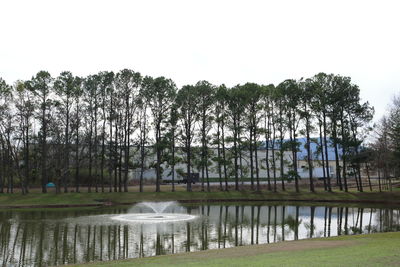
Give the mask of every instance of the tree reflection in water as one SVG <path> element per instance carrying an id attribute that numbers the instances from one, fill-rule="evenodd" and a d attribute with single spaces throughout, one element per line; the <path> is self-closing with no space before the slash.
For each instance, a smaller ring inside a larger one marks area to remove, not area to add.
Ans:
<path id="1" fill-rule="evenodd" d="M 126 214 L 127 209 L 48 211 L 0 211 L 0 261 L 3 266 L 41 266 L 69 264 L 96 261 L 113 260 L 221 248 L 245 245 L 271 243 L 283 240 L 294 240 L 308 238 L 391 231 L 399 231 L 400 213 L 399 209 L 318 206 L 244 205 L 213 205 L 191 205 L 184 208 L 186 213 L 200 216 L 198 220 L 179 223 L 157 224 L 132 224 L 120 222 L 102 221 L 102 214 Z"/>

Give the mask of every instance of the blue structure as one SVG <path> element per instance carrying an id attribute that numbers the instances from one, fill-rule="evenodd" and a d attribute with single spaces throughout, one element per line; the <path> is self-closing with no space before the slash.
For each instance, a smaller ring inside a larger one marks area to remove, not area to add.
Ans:
<path id="1" fill-rule="evenodd" d="M 46 187 L 49 188 L 55 188 L 55 184 L 51 182 L 50 181 L 47 185 L 46 183 Z"/>
<path id="2" fill-rule="evenodd" d="M 299 151 L 297 152 L 297 156 L 298 160 L 307 160 L 307 151 L 306 147 L 307 139 L 305 138 L 297 138 L 296 140 L 298 144 L 298 147 Z M 312 156 L 312 160 L 322 160 L 322 155 L 320 151 L 318 151 L 318 148 L 320 143 L 320 139 L 318 138 L 311 138 L 310 149 L 311 147 Z M 328 145 L 329 143 L 328 149 L 328 159 L 331 160 L 335 160 L 335 151 L 330 138 L 327 138 Z M 275 143 L 275 149 L 278 150 L 280 149 L 280 140 L 276 140 Z M 338 147 L 338 154 L 341 159 L 342 155 L 340 145 Z M 263 141 L 260 147 L 260 149 L 265 149 L 265 142 Z M 287 139 L 284 139 L 283 142 L 288 142 L 291 140 Z M 270 150 L 272 145 L 273 144 L 269 144 Z M 324 149 L 324 153 L 325 155 L 325 151 Z"/>
<path id="3" fill-rule="evenodd" d="M 308 167 L 307 160 L 307 151 L 306 147 L 307 139 L 303 137 L 296 139 L 298 151 L 297 153 L 298 169 L 298 173 L 301 178 L 305 178 L 309 177 Z M 312 161 L 318 161 L 313 163 L 313 177 L 323 177 L 324 168 L 321 164 L 322 160 L 322 155 L 320 145 L 320 138 L 315 137 L 311 138 L 310 147 L 312 155 Z M 332 143 L 332 139 L 327 138 L 328 146 L 327 151 L 329 162 L 329 173 L 330 177 L 336 177 L 335 161 L 336 159 L 334 146 L 333 148 Z M 280 149 L 280 140 L 275 140 L 275 149 L 278 150 Z M 342 154 L 340 144 L 338 147 L 338 152 L 339 160 L 341 160 Z M 290 144 L 287 144 L 285 151 L 290 153 Z M 262 142 L 260 149 L 265 149 L 265 142 Z M 289 138 L 282 141 L 286 143 L 290 142 Z M 325 147 L 324 149 L 324 157 L 326 160 Z M 270 144 L 269 149 L 272 149 L 272 144 Z"/>
<path id="4" fill-rule="evenodd" d="M 310 145 L 311 151 L 313 156 L 312 157 L 313 160 L 322 160 L 322 155 L 318 150 L 320 139 L 318 138 L 312 138 Z M 306 160 L 307 158 L 307 151 L 306 147 L 307 139 L 305 138 L 300 138 L 296 140 L 298 141 L 296 142 L 300 143 L 299 147 L 299 151 L 297 155 L 298 159 L 302 159 Z M 336 157 L 335 156 L 335 150 L 329 138 L 327 140 L 329 145 L 327 151 L 328 149 L 328 159 L 333 161 Z M 338 145 L 338 153 L 340 159 L 342 155 L 340 147 Z M 325 154 L 325 149 L 324 152 Z"/>

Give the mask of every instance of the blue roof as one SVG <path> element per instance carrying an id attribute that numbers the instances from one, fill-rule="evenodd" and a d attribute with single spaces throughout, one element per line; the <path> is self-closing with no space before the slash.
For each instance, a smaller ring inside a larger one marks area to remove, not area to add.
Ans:
<path id="1" fill-rule="evenodd" d="M 322 160 L 322 155 L 318 150 L 318 148 L 320 144 L 320 138 L 318 137 L 312 137 L 311 140 L 311 144 L 310 144 L 312 155 L 312 159 L 316 160 L 314 159 Z M 305 146 L 308 139 L 304 138 L 297 138 L 296 140 L 298 144 L 298 148 L 299 150 L 297 154 L 298 159 L 301 160 L 306 160 L 307 158 L 307 150 Z M 329 145 L 328 148 L 328 159 L 332 160 L 335 159 L 335 151 L 330 138 L 326 138 Z M 279 149 L 280 147 L 280 141 L 276 139 L 275 144 L 275 149 Z M 342 155 L 341 150 L 339 145 L 338 154 L 340 158 Z M 265 142 L 263 141 L 260 147 L 265 149 Z M 290 140 L 285 138 L 284 142 L 289 142 Z M 270 149 L 271 148 L 273 144 L 269 144 Z M 325 154 L 325 149 L 324 152 Z"/>

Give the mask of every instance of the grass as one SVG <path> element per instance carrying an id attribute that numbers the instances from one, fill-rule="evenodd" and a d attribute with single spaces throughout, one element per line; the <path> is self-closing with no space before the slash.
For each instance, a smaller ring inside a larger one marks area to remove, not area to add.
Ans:
<path id="1" fill-rule="evenodd" d="M 274 193 L 267 191 L 258 192 L 246 191 L 239 191 L 221 192 L 217 191 L 211 192 L 194 192 L 190 193 L 183 191 L 154 193 L 156 192 L 148 192 L 140 193 L 136 192 L 120 193 L 63 193 L 58 195 L 53 192 L 45 194 L 36 192 L 25 195 L 17 194 L 0 194 L 0 208 L 9 207 L 33 207 L 58 206 L 89 205 L 101 205 L 105 203 L 111 203 L 115 205 L 122 204 L 129 204 L 141 201 L 160 201 L 175 200 L 185 202 L 216 201 L 220 202 L 224 200 L 229 201 L 247 201 L 251 200 L 258 201 L 262 200 L 267 201 L 306 201 L 311 202 L 316 201 L 341 202 L 380 203 L 400 205 L 400 189 L 393 192 L 366 192 L 362 193 L 352 192 L 347 193 L 341 192 L 325 192 L 321 191 L 316 193 L 304 192 L 296 193 L 292 191 L 278 192 Z"/>
<path id="2" fill-rule="evenodd" d="M 400 232 L 394 233 L 380 233 L 364 235 L 345 236 L 294 241 L 287 241 L 279 243 L 231 248 L 161 256 L 108 262 L 101 262 L 79 265 L 75 266 L 114 266 L 118 267 L 137 266 L 144 266 L 148 267 L 159 266 L 245 266 L 399 266 L 400 260 Z"/>

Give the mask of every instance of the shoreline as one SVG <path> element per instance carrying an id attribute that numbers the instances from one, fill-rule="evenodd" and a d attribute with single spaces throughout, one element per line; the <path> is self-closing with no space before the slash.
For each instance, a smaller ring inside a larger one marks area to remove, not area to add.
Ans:
<path id="1" fill-rule="evenodd" d="M 83 267 L 90 266 L 172 266 L 187 266 L 190 262 L 190 266 L 285 266 L 366 266 L 397 266 L 399 259 L 399 249 L 397 245 L 397 241 L 400 236 L 400 232 L 386 232 L 384 233 L 375 233 L 329 237 L 310 238 L 272 243 L 249 245 L 226 248 L 202 250 L 198 251 L 152 256 L 140 258 L 134 258 L 106 261 L 98 261 L 76 264 L 70 264 L 65 266 L 79 266 Z"/>
<path id="2" fill-rule="evenodd" d="M 167 192 L 155 193 L 151 192 L 139 193 L 135 192 L 125 193 L 73 193 L 56 195 L 52 194 L 33 194 L 24 196 L 7 194 L 0 195 L 0 209 L 20 209 L 43 208 L 68 208 L 91 207 L 108 207 L 133 205 L 139 202 L 146 201 L 176 201 L 182 203 L 211 203 L 234 202 L 281 202 L 304 203 L 311 202 L 316 203 L 363 204 L 400 206 L 400 192 L 367 192 L 361 193 L 329 192 L 305 193 L 285 192 L 272 193 L 260 192 L 241 191 L 237 192 L 195 192 L 191 193 L 183 192 Z M 34 203 L 38 201 L 45 201 L 48 199 L 47 203 L 56 200 L 54 204 Z M 74 203 L 69 203 L 68 195 L 76 198 Z"/>

